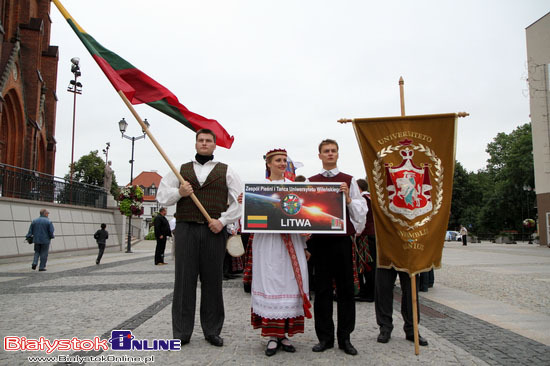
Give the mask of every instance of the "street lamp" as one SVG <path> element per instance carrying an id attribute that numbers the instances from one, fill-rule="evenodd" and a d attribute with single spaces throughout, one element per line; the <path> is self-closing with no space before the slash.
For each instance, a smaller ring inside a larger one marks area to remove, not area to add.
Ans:
<path id="1" fill-rule="evenodd" d="M 108 151 L 110 147 L 110 142 L 107 142 L 106 144 L 106 148 L 105 148 L 102 150 L 104 155 L 106 156 L 105 158 L 105 162 L 107 165 L 108 159 Z"/>
<path id="2" fill-rule="evenodd" d="M 143 130 L 143 135 L 135 137 L 132 137 L 125 134 L 128 124 L 123 117 L 118 123 L 119 125 L 119 129 L 121 133 L 122 137 L 128 139 L 132 141 L 131 160 L 128 162 L 131 164 L 130 181 L 130 185 L 132 185 L 133 179 L 133 174 L 134 152 L 134 145 L 135 141 L 145 138 L 146 136 L 145 130 Z M 126 253 L 132 253 L 131 248 L 131 240 L 132 228 L 131 223 L 132 215 L 129 216 L 128 240 Z M 150 125 L 147 120 L 147 118 L 143 122 L 148 130 Z"/>
<path id="3" fill-rule="evenodd" d="M 70 172 L 70 177 L 71 183 L 73 179 L 74 167 L 74 148 L 75 126 L 76 104 L 76 98 L 77 94 L 82 94 L 82 84 L 76 80 L 81 74 L 79 65 L 79 61 L 80 61 L 78 57 L 73 57 L 71 60 L 71 71 L 74 75 L 74 80 L 70 80 L 69 87 L 68 85 L 67 91 L 74 94 L 73 111 L 72 139 L 71 159 Z"/>

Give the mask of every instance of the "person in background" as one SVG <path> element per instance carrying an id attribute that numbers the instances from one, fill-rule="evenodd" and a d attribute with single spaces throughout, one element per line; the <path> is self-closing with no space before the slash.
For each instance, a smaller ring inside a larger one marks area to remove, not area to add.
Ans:
<path id="1" fill-rule="evenodd" d="M 34 256 L 31 268 L 35 270 L 40 259 L 39 271 L 46 271 L 46 267 L 51 239 L 54 239 L 54 227 L 52 223 L 49 219 L 49 211 L 46 209 L 40 209 L 40 216 L 32 221 L 26 236 L 27 240 L 32 237 L 34 245 Z"/>
<path id="2" fill-rule="evenodd" d="M 108 233 L 106 230 L 106 224 L 102 223 L 99 230 L 98 229 L 94 235 L 94 239 L 95 237 L 99 250 L 98 255 L 96 261 L 96 265 L 99 265 L 105 250 L 106 245 L 106 241 L 108 238 Z"/>
<path id="3" fill-rule="evenodd" d="M 465 227 L 461 225 L 459 233 L 460 233 L 463 245 L 464 246 L 468 245 L 467 244 L 467 239 L 468 231 Z"/>
<path id="4" fill-rule="evenodd" d="M 373 214 L 371 207 L 371 200 L 366 179 L 358 179 L 357 181 L 361 194 L 366 201 L 368 207 L 365 228 L 361 234 L 356 238 L 357 250 L 357 257 L 360 286 L 359 294 L 355 297 L 356 301 L 374 302 L 375 275 L 376 271 L 376 241 Z"/>
<path id="5" fill-rule="evenodd" d="M 161 207 L 158 214 L 155 218 L 154 223 L 154 229 L 155 237 L 157 242 L 155 250 L 155 254 L 154 261 L 155 265 L 165 265 L 164 259 L 164 255 L 166 244 L 167 238 L 172 235 L 168 221 L 165 216 L 167 212 L 166 207 Z"/>
<path id="6" fill-rule="evenodd" d="M 169 224 L 171 232 L 171 253 L 172 259 L 174 259 L 175 243 L 175 236 L 176 220 L 175 215 L 169 222 Z"/>

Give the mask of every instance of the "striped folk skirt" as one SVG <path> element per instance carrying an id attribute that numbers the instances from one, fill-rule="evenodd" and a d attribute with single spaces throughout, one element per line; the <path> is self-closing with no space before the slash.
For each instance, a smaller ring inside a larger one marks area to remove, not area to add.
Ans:
<path id="1" fill-rule="evenodd" d="M 299 316 L 294 318 L 278 319 L 273 319 L 265 318 L 251 312 L 251 323 L 254 329 L 261 328 L 261 335 L 265 337 L 273 337 L 282 338 L 286 336 L 286 333 L 289 337 L 299 333 L 304 333 L 304 316 Z"/>

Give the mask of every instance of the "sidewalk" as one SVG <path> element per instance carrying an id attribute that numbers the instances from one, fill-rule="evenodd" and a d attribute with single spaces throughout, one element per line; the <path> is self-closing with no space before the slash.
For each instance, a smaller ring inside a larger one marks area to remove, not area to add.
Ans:
<path id="1" fill-rule="evenodd" d="M 420 293 L 421 311 L 420 332 L 429 342 L 429 347 L 421 347 L 419 356 L 414 355 L 414 345 L 404 339 L 397 287 L 394 307 L 394 331 L 388 344 L 376 343 L 377 329 L 373 303 L 357 303 L 356 327 L 351 340 L 359 352 L 359 356 L 348 356 L 336 348 L 320 353 L 312 353 L 311 348 L 317 341 L 312 320 L 306 320 L 306 332 L 292 338 L 298 352 L 292 354 L 280 352 L 268 359 L 264 354 L 265 342 L 250 325 L 250 295 L 243 292 L 241 279 L 224 281 L 225 324 L 221 335 L 226 343 L 220 348 L 211 346 L 204 339 L 197 314 L 194 334 L 190 344 L 183 346 L 181 351 L 154 351 L 56 352 L 52 355 L 85 355 L 153 357 L 153 365 L 256 364 L 291 364 L 362 365 L 366 364 L 387 365 L 431 364 L 436 365 L 550 365 L 550 249 L 528 244 L 509 245 L 484 243 L 467 245 L 446 242 L 443 257 L 443 269 L 435 271 L 435 286 L 426 293 Z M 29 261 L 0 265 L 0 336 L 23 336 L 29 339 L 44 337 L 48 339 L 109 339 L 112 329 L 129 329 L 137 340 L 171 339 L 171 299 L 173 287 L 173 262 L 168 255 L 166 266 L 153 266 L 154 241 L 142 241 L 133 247 L 133 253 L 107 252 L 100 266 L 95 266 L 95 254 L 58 258 L 50 256 L 46 272 L 31 271 Z M 40 364 L 28 360 L 29 356 L 46 356 L 46 352 L 8 352 L 1 348 L 0 365 L 25 365 Z M 87 365 L 128 365 L 141 363 L 116 361 L 104 363 L 88 361 Z"/>

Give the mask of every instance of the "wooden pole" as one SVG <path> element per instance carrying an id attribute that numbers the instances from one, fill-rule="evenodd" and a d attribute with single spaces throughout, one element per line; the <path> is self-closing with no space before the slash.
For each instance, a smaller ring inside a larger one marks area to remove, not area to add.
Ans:
<path id="1" fill-rule="evenodd" d="M 127 98 L 122 91 L 118 91 L 118 93 L 125 103 L 140 125 L 147 135 L 151 140 L 157 149 L 176 176 L 181 184 L 185 184 L 185 181 L 178 170 L 173 164 L 155 138 L 151 133 L 133 106 Z M 213 220 L 212 219 L 205 209 L 193 192 L 190 197 L 203 215 L 209 223 Z"/>
<path id="2" fill-rule="evenodd" d="M 402 77 L 400 77 L 399 82 L 400 98 L 401 116 L 405 116 L 405 111 L 404 92 L 404 81 Z"/>
<path id="3" fill-rule="evenodd" d="M 411 299 L 412 304 L 413 320 L 414 347 L 415 351 L 415 355 L 419 355 L 419 349 L 418 326 L 417 302 L 416 285 L 416 276 L 410 274 Z M 401 76 L 399 79 L 400 100 L 401 112 L 401 116 L 405 116 L 404 88 L 404 81 Z M 402 298 L 402 302 L 407 300 Z"/>
<path id="4" fill-rule="evenodd" d="M 416 275 L 410 275 L 411 291 L 412 308 L 413 316 L 413 327 L 414 341 L 415 355 L 419 355 L 419 347 L 418 324 L 418 308 L 417 303 L 416 280 Z M 406 301 L 403 298 L 402 301 Z"/>

